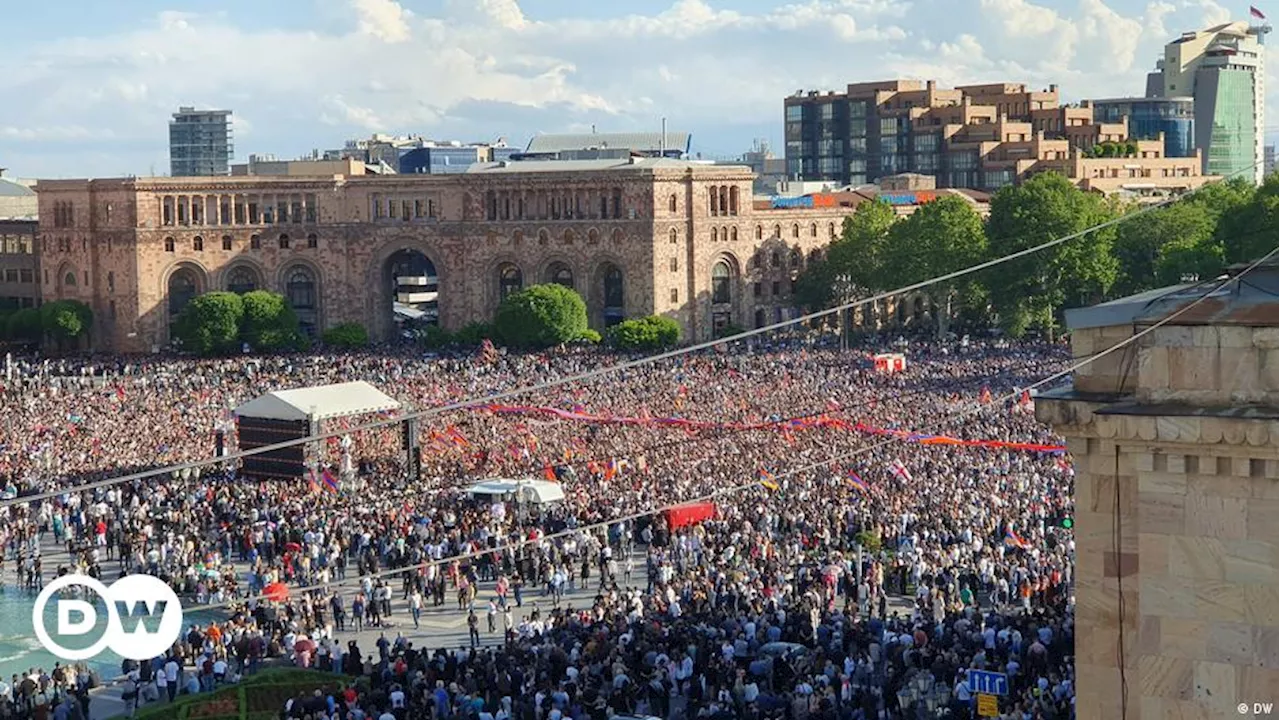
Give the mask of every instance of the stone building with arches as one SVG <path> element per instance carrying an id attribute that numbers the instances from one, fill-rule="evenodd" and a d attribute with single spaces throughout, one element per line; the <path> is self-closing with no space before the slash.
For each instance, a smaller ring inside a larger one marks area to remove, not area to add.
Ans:
<path id="1" fill-rule="evenodd" d="M 586 299 L 591 325 L 601 330 L 625 318 L 662 314 L 679 321 L 688 340 L 702 340 L 727 327 L 753 328 L 797 315 L 791 284 L 838 233 L 849 207 L 764 209 L 753 206 L 749 168 L 652 158 L 611 160 L 483 163 L 454 175 L 131 178 L 39 182 L 42 299 L 76 298 L 94 309 L 93 346 L 104 351 L 149 352 L 170 342 L 172 321 L 192 297 L 213 290 L 270 290 L 284 295 L 309 333 L 348 321 L 364 324 L 375 339 L 389 339 L 396 331 L 396 309 L 411 301 L 422 317 L 450 329 L 491 318 L 503 296 L 529 285 L 555 282 L 574 288 Z"/>

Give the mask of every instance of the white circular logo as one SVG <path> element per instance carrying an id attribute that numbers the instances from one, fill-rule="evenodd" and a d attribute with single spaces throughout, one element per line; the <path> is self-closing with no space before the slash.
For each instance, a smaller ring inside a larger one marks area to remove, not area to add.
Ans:
<path id="1" fill-rule="evenodd" d="M 108 648 L 122 657 L 140 661 L 163 655 L 178 640 L 183 626 L 183 614 L 180 601 L 170 586 L 156 577 L 143 574 L 127 575 L 108 587 L 90 576 L 69 574 L 55 579 L 43 588 L 36 600 L 31 614 L 36 637 L 49 652 L 62 659 L 76 661 L 88 659 Z M 85 635 L 97 627 L 97 606 L 85 598 L 54 598 L 56 594 L 73 585 L 88 589 L 100 597 L 107 613 L 106 627 L 101 638 L 88 647 L 81 649 L 70 649 L 62 646 L 51 637 L 45 625 L 45 608 L 52 599 L 56 603 L 56 631 L 62 636 Z M 148 630 L 143 621 L 148 618 L 155 618 L 158 612 L 160 620 L 155 630 Z"/>

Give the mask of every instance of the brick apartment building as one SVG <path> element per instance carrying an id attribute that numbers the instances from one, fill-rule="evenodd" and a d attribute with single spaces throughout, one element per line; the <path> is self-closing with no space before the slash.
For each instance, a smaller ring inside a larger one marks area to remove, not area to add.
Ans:
<path id="1" fill-rule="evenodd" d="M 1094 122 L 1094 109 L 1086 102 L 1077 107 L 1060 107 L 1057 85 L 1041 91 L 1028 90 L 1025 85 L 1007 83 L 940 88 L 932 81 L 898 80 L 850 84 L 844 93 L 801 92 L 784 100 L 787 169 L 789 176 L 854 186 L 877 182 L 883 177 L 908 172 L 935 176 L 939 188 L 964 188 L 993 191 L 1043 171 L 1061 172 L 1083 189 L 1107 193 L 1123 192 L 1140 198 L 1190 190 L 1211 179 L 1202 175 L 1199 157 L 1166 157 L 1163 138 L 1141 141 L 1122 157 L 1093 157 L 1089 150 L 1104 143 L 1128 143 L 1127 119 L 1116 123 Z"/>

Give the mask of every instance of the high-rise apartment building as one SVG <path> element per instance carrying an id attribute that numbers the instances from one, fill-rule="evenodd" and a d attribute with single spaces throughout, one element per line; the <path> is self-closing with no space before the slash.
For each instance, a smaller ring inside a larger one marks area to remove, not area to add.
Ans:
<path id="1" fill-rule="evenodd" d="M 227 175 L 234 151 L 230 118 L 232 112 L 228 110 L 197 110 L 193 107 L 181 107 L 169 124 L 171 175 L 176 177 L 183 176 L 208 176 Z"/>
<path id="2" fill-rule="evenodd" d="M 1272 30 L 1269 25 L 1252 26 L 1239 20 L 1199 31 L 1189 31 L 1167 44 L 1154 72 L 1148 75 L 1146 94 L 1150 97 L 1193 97 L 1195 105 L 1195 146 L 1200 150 L 1206 175 L 1243 175 L 1260 182 L 1263 172 L 1263 142 L 1265 122 L 1264 67 L 1263 37 Z"/>
<path id="3" fill-rule="evenodd" d="M 1117 123 L 1127 118 L 1131 140 L 1154 140 L 1163 136 L 1165 157 L 1192 157 L 1195 152 L 1195 106 L 1193 97 L 1160 97 L 1148 98 L 1128 97 L 1123 98 L 1095 100 L 1090 103 L 1094 109 L 1094 121 L 1101 123 Z"/>
<path id="4" fill-rule="evenodd" d="M 1131 143 L 1127 117 L 1117 122 L 1096 122 L 1093 108 L 1086 102 L 1074 107 L 1059 107 L 1057 85 L 1036 92 L 1020 84 L 1004 83 L 941 89 L 933 82 L 897 80 L 849 85 L 845 93 L 799 93 L 785 100 L 787 173 L 790 178 L 855 186 L 879 182 L 882 178 L 907 172 L 934 176 L 938 188 L 989 190 L 1020 182 L 1034 173 L 1050 170 L 1063 173 L 1082 188 L 1147 197 L 1187 190 L 1204 182 L 1198 158 L 1167 158 L 1163 139 Z"/>

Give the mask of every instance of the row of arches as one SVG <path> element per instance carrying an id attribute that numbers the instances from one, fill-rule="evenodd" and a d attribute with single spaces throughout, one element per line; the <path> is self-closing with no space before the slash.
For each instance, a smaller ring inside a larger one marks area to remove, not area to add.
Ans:
<path id="1" fill-rule="evenodd" d="M 319 236 L 315 233 L 311 233 L 299 238 L 294 238 L 286 233 L 281 233 L 275 239 L 276 248 L 283 250 L 288 250 L 297 246 L 315 250 L 319 245 Z M 195 235 L 190 240 L 192 252 L 201 252 L 205 250 L 205 238 L 201 235 Z M 235 237 L 229 234 L 221 235 L 221 250 L 226 251 L 232 251 L 235 246 Z M 178 240 L 172 236 L 166 236 L 163 241 L 165 252 L 172 253 L 177 252 Z M 262 235 L 254 234 L 249 237 L 249 248 L 255 250 L 262 248 Z"/>
<path id="2" fill-rule="evenodd" d="M 737 186 L 719 185 L 708 187 L 709 203 L 709 211 L 712 216 L 739 215 L 739 190 Z"/>
<path id="3" fill-rule="evenodd" d="M 209 273 L 197 264 L 184 262 L 175 266 L 168 275 L 166 282 L 167 311 L 170 325 L 192 299 L 201 294 L 219 289 L 239 294 L 268 289 L 262 272 L 254 266 L 243 262 L 235 264 L 223 271 L 220 282 L 216 285 L 210 281 Z M 319 327 L 319 272 L 309 264 L 295 263 L 285 267 L 278 277 L 276 291 L 281 293 L 298 316 L 303 332 L 314 335 Z"/>
<path id="4" fill-rule="evenodd" d="M 599 306 L 604 324 L 609 327 L 625 318 L 625 276 L 621 267 L 615 263 L 606 261 L 597 266 L 593 275 L 596 280 L 586 287 L 580 286 L 571 265 L 562 261 L 553 261 L 542 269 L 540 276 L 528 284 L 559 284 L 579 292 L 591 307 L 595 303 Z M 523 289 L 526 284 L 526 274 L 519 264 L 513 261 L 503 261 L 496 268 L 497 298 L 499 302 L 510 295 Z"/>

